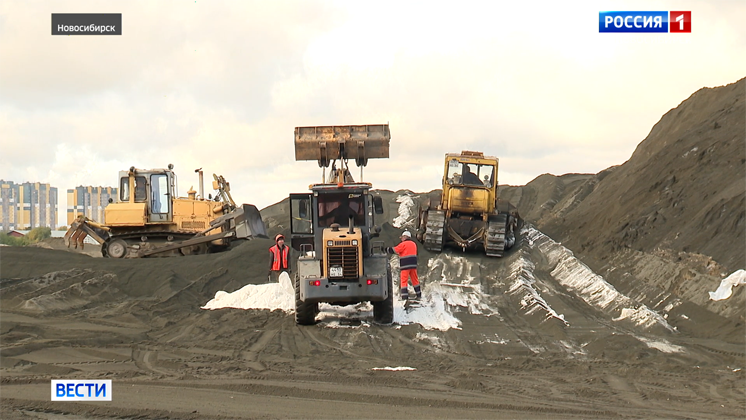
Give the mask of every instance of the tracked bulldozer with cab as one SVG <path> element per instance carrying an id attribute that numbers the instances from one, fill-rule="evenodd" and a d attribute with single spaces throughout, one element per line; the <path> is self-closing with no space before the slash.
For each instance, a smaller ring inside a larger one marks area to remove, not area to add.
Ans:
<path id="1" fill-rule="evenodd" d="M 299 254 L 296 272 L 294 276 L 296 323 L 303 325 L 313 324 L 321 302 L 344 306 L 368 301 L 372 303 L 374 320 L 380 323 L 391 323 L 393 319 L 393 291 L 391 269 L 383 242 L 374 240 L 382 229 L 375 225 L 374 214 L 383 214 L 382 198 L 371 193 L 372 184 L 362 181 L 363 170 L 369 158 L 388 158 L 390 134 L 388 125 L 365 125 L 361 126 L 338 126 L 296 127 L 295 132 L 295 160 L 316 160 L 322 169 L 322 182 L 310 185 L 310 193 L 290 194 L 291 245 Z M 352 158 L 360 168 L 360 182 L 355 182 L 346 163 Z M 331 163 L 331 170 L 327 179 L 325 170 Z"/>
<path id="2" fill-rule="evenodd" d="M 492 156 L 485 156 L 482 152 L 464 151 L 460 154 L 452 153 L 446 154 L 441 197 L 437 200 L 432 200 L 421 207 L 418 222 L 417 237 L 423 242 L 426 249 L 433 252 L 441 252 L 445 246 L 452 246 L 464 250 L 482 248 L 487 256 L 501 257 L 505 251 L 514 245 L 519 218 L 517 212 L 509 207 L 509 203 L 501 203 L 498 197 L 497 177 L 498 159 Z"/>
<path id="3" fill-rule="evenodd" d="M 105 223 L 99 223 L 80 214 L 63 237 L 67 246 L 83 247 L 83 241 L 87 235 L 99 243 L 103 257 L 118 258 L 132 258 L 188 255 L 218 252 L 228 249 L 234 241 L 258 237 L 267 238 L 266 228 L 256 207 L 250 204 L 236 205 L 230 193 L 230 185 L 223 177 L 214 174 L 213 188 L 216 192 L 215 199 L 204 197 L 203 172 L 198 168 L 200 193 L 190 188 L 187 197 L 177 197 L 177 178 L 172 165 L 167 168 L 143 170 L 132 167 L 127 171 L 119 171 L 119 201 L 108 204 L 104 210 Z"/>

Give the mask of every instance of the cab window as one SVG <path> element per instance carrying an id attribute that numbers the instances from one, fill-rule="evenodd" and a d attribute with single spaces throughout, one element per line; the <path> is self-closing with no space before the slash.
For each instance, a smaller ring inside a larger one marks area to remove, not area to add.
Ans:
<path id="1" fill-rule="evenodd" d="M 328 227 L 337 222 L 342 227 L 349 225 L 349 217 L 352 216 L 354 226 L 365 226 L 365 202 L 362 194 L 338 193 L 340 194 L 323 194 L 318 197 L 318 219 L 320 227 Z"/>

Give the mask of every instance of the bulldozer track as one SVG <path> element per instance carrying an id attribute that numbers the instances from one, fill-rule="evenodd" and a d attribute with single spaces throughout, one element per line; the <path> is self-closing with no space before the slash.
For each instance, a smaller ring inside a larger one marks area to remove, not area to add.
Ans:
<path id="1" fill-rule="evenodd" d="M 503 214 L 498 215 L 490 218 L 488 223 L 487 234 L 484 247 L 487 256 L 502 257 L 505 248 L 505 244 L 507 220 L 507 215 Z"/>
<path id="2" fill-rule="evenodd" d="M 434 252 L 441 252 L 443 248 L 443 244 L 445 224 L 445 215 L 443 211 L 437 210 L 430 210 L 427 214 L 426 228 L 424 238 L 424 245 L 427 250 Z"/>
<path id="3" fill-rule="evenodd" d="M 117 240 L 121 240 L 125 242 L 127 249 L 126 253 L 136 253 L 137 249 L 132 247 L 142 242 L 142 238 L 145 237 L 152 243 L 161 245 L 171 242 L 179 242 L 194 238 L 195 232 L 173 231 L 135 231 L 119 234 L 108 238 L 102 246 L 102 255 L 109 258 L 108 245 Z"/>

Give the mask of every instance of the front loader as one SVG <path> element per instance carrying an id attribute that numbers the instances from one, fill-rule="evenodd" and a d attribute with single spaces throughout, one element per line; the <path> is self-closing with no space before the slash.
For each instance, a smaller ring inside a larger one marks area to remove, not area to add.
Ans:
<path id="1" fill-rule="evenodd" d="M 203 173 L 201 169 L 194 171 L 199 173 L 200 195 L 190 189 L 187 197 L 178 197 L 176 190 L 176 175 L 173 171 L 173 164 L 166 169 L 143 170 L 132 167 L 127 171 L 119 171 L 119 202 L 111 202 L 105 209 L 105 223 L 98 223 L 82 215 L 78 216 L 64 236 L 66 245 L 83 246 L 84 237 L 90 236 L 100 244 L 103 257 L 115 258 L 132 258 L 188 255 L 218 252 L 228 249 L 233 241 L 258 237 L 267 238 L 266 229 L 259 212 L 254 205 L 248 204 L 237 206 L 230 194 L 230 185 L 222 176 L 214 175 L 213 188 L 216 192 L 215 199 L 204 199 Z"/>
<path id="2" fill-rule="evenodd" d="M 388 125 L 354 126 L 296 127 L 295 132 L 295 160 L 316 160 L 322 169 L 322 182 L 310 186 L 310 193 L 290 195 L 291 246 L 300 254 L 294 279 L 296 318 L 296 324 L 307 325 L 314 323 L 321 302 L 344 306 L 367 301 L 372 303 L 375 322 L 387 324 L 393 322 L 393 291 L 391 269 L 383 242 L 374 240 L 382 229 L 374 224 L 374 214 L 383 214 L 382 198 L 371 194 L 372 183 L 354 182 L 346 163 L 353 158 L 362 171 L 369 158 L 388 158 L 390 134 Z M 331 163 L 331 170 L 328 179 L 325 170 Z"/>

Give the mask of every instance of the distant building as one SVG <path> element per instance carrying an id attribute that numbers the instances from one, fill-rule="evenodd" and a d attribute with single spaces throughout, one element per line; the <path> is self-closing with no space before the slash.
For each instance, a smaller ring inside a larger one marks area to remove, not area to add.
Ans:
<path id="1" fill-rule="evenodd" d="M 31 229 L 38 227 L 49 227 L 54 230 L 57 224 L 58 198 L 57 188 L 52 187 L 48 184 L 38 182 L 34 183 L 27 182 L 20 184 L 16 184 L 12 181 L 6 181 L 0 180 L 0 227 L 7 232 L 12 230 Z"/>
<path id="2" fill-rule="evenodd" d="M 76 219 L 78 214 L 82 214 L 91 219 L 101 223 L 105 223 L 105 214 L 104 209 L 109 203 L 109 198 L 114 202 L 118 202 L 118 189 L 113 187 L 78 186 L 74 189 L 67 189 L 67 221 L 68 225 Z"/>

